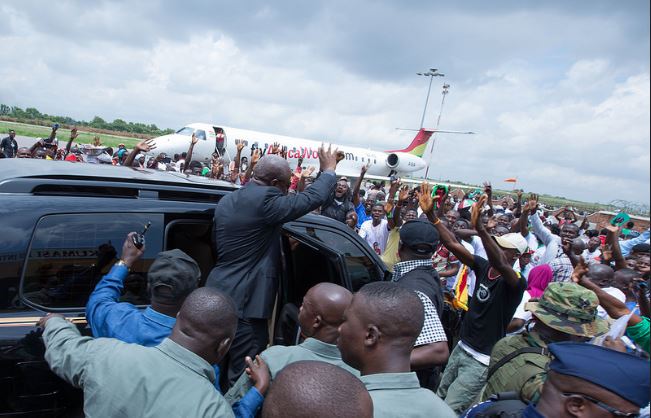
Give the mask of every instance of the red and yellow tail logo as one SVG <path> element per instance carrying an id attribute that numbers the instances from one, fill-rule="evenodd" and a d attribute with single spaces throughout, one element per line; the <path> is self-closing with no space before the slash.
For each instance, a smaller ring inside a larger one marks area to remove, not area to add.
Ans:
<path id="1" fill-rule="evenodd" d="M 408 147 L 402 150 L 386 151 L 389 152 L 399 152 L 408 153 L 420 157 L 424 155 L 427 145 L 434 131 L 421 128 L 411 143 Z"/>

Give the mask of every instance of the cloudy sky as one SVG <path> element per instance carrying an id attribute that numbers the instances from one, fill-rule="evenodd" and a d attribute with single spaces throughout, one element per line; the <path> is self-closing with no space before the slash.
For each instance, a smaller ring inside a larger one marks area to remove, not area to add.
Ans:
<path id="1" fill-rule="evenodd" d="M 441 120 L 441 129 L 476 131 L 477 136 L 438 134 L 430 176 L 474 183 L 489 180 L 501 188 L 503 178 L 517 177 L 524 190 L 600 202 L 622 199 L 649 204 L 650 134 L 649 1 L 466 1 L 462 2 L 416 1 L 237 1 L 49 1 L 8 0 L 0 3 L 0 56 L 0 102 L 88 120 L 97 115 L 109 120 L 117 118 L 175 128 L 197 120 L 281 134 L 384 149 L 407 146 L 413 134 L 395 128 L 418 128 L 429 81 L 415 73 L 435 66 L 447 77 L 435 79 L 425 125 L 433 128 L 439 111 L 443 81 L 451 85 Z"/>

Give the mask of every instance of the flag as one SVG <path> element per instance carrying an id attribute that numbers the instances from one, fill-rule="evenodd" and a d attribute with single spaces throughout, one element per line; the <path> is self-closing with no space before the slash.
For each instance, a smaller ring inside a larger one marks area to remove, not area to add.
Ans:
<path id="1" fill-rule="evenodd" d="M 504 182 L 515 183 L 517 182 L 517 178 L 508 178 L 504 180 Z"/>
<path id="2" fill-rule="evenodd" d="M 455 309 L 461 309 L 467 312 L 468 308 L 468 268 L 466 265 L 462 265 L 461 269 L 457 276 L 457 280 L 455 284 L 454 294 L 454 298 L 452 304 Z"/>

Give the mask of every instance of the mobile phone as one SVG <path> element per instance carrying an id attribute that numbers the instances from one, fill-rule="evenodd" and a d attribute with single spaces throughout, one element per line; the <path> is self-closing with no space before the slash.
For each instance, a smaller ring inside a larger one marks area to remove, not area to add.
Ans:
<path id="1" fill-rule="evenodd" d="M 620 227 L 630 221 L 630 216 L 624 212 L 620 212 L 614 217 L 610 220 L 611 225 L 615 226 Z"/>
<path id="2" fill-rule="evenodd" d="M 133 244 L 137 247 L 135 248 L 141 249 L 145 244 L 145 238 L 144 236 L 151 224 L 151 222 L 147 222 L 142 232 L 133 236 L 132 238 Z"/>

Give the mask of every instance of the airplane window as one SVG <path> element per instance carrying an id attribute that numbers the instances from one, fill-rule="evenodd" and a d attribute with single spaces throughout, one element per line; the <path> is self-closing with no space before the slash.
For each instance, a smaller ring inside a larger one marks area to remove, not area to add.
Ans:
<path id="1" fill-rule="evenodd" d="M 176 132 L 176 134 L 188 136 L 191 136 L 194 131 L 194 129 L 190 127 L 184 127 Z"/>
<path id="2" fill-rule="evenodd" d="M 196 133 L 195 134 L 196 138 L 203 140 L 206 140 L 206 134 L 204 130 L 198 130 L 194 132 Z"/>

